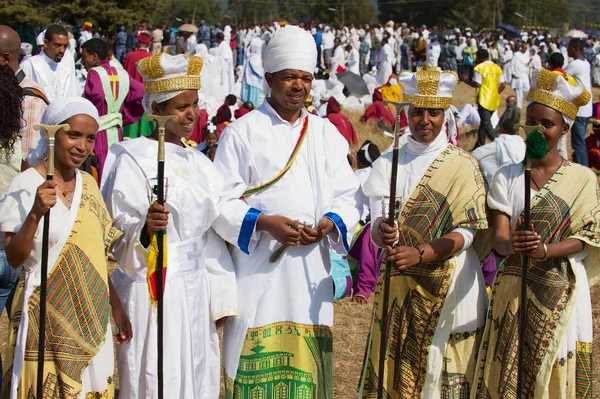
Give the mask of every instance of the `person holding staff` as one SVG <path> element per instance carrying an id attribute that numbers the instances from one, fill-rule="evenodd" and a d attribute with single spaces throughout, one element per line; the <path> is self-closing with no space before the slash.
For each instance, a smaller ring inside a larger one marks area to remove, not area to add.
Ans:
<path id="1" fill-rule="evenodd" d="M 122 233 L 113 226 L 93 176 L 78 170 L 93 148 L 98 127 L 98 111 L 88 100 L 74 97 L 64 97 L 54 101 L 45 112 L 41 122 L 46 125 L 69 124 L 70 128 L 58 130 L 55 137 L 54 180 L 46 180 L 47 163 L 43 162 L 18 175 L 9 185 L 0 199 L 0 229 L 5 235 L 5 247 L 8 263 L 13 267 L 24 266 L 24 277 L 19 282 L 12 308 L 12 314 L 6 361 L 10 362 L 4 371 L 2 398 L 42 397 L 42 393 L 36 393 L 40 304 L 40 262 L 42 242 L 42 218 L 52 208 L 52 218 L 50 222 L 44 372 L 44 397 L 74 397 L 85 394 L 112 398 L 114 394 L 113 375 L 114 366 L 112 332 L 110 320 L 111 309 L 118 331 L 115 336 L 118 343 L 125 344 L 132 338 L 132 329 L 120 299 L 113 289 L 108 277 L 107 253 L 111 245 Z M 37 154 L 48 154 L 48 139 L 43 137 L 38 143 Z"/>
<path id="2" fill-rule="evenodd" d="M 531 226 L 522 226 L 520 220 L 524 208 L 525 192 L 523 164 L 504 165 L 494 176 L 487 201 L 492 210 L 495 251 L 505 259 L 495 278 L 485 332 L 478 358 L 473 398 L 516 398 L 518 345 L 525 345 L 523 395 L 528 398 L 590 398 L 592 389 L 592 318 L 589 288 L 598 280 L 600 268 L 600 211 L 597 176 L 587 168 L 560 157 L 557 146 L 560 138 L 568 133 L 580 108 L 588 103 L 591 95 L 568 74 L 540 69 L 533 77 L 533 84 L 528 96 L 526 125 L 539 127 L 546 142 L 542 142 L 546 155 L 539 161 L 531 160 Z M 518 325 L 522 253 L 528 257 L 527 326 Z M 525 343 L 518 342 L 519 328 L 527 328 Z"/>
<path id="3" fill-rule="evenodd" d="M 392 161 L 392 152 L 385 153 L 374 162 L 370 176 L 362 190 L 369 197 L 373 223 L 371 238 L 376 245 L 386 250 L 375 295 L 375 312 L 370 347 L 363 374 L 364 384 L 363 397 L 374 397 L 380 380 L 383 384 L 385 398 L 423 398 L 466 397 L 470 392 L 476 355 L 484 325 L 487 296 L 479 261 L 490 253 L 482 244 L 488 224 L 485 202 L 486 194 L 485 181 L 476 159 L 448 142 L 448 131 L 453 125 L 448 123 L 454 116 L 449 108 L 457 81 L 456 73 L 433 67 L 422 67 L 415 73 L 403 72 L 398 79 L 404 90 L 403 100 L 414 104 L 408 109 L 408 136 L 399 151 L 397 185 L 398 227 L 389 226 L 382 215 L 382 202 L 389 201 Z M 383 299 L 382 286 L 385 264 L 392 261 L 387 327 L 389 331 L 384 376 L 378 376 Z"/>
<path id="4" fill-rule="evenodd" d="M 192 135 L 195 121 L 199 114 L 198 97 L 202 59 L 188 55 L 171 55 L 164 53 L 144 58 L 137 67 L 143 77 L 145 94 L 142 103 L 147 114 L 163 116 L 175 115 L 178 121 L 168 121 L 165 126 L 165 206 L 156 205 L 158 129 L 150 136 L 113 144 L 107 157 L 102 185 L 102 192 L 115 224 L 124 232 L 124 238 L 116 243 L 113 252 L 120 266 L 111 277 L 131 319 L 135 330 L 143 332 L 135 336 L 131 343 L 117 348 L 117 358 L 120 380 L 120 396 L 126 398 L 149 398 L 158 394 L 156 293 L 151 291 L 153 275 L 147 267 L 151 256 L 157 257 L 150 249 L 150 238 L 160 231 L 166 231 L 166 249 L 168 258 L 164 265 L 164 368 L 165 398 L 215 398 L 219 396 L 219 367 L 220 359 L 217 329 L 229 317 L 237 314 L 236 283 L 230 256 L 223 241 L 210 228 L 219 213 L 219 200 L 222 194 L 222 176 L 203 153 L 181 142 Z"/>

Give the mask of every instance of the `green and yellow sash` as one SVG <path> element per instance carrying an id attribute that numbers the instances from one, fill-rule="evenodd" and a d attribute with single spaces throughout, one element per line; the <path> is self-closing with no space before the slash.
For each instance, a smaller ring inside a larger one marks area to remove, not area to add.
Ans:
<path id="1" fill-rule="evenodd" d="M 302 129 L 300 135 L 289 159 L 285 166 L 275 177 L 264 183 L 258 186 L 254 187 L 248 189 L 243 193 L 241 198 L 249 197 L 250 196 L 264 191 L 268 189 L 277 183 L 289 170 L 294 163 L 305 139 L 308 128 L 308 115 L 304 120 Z"/>

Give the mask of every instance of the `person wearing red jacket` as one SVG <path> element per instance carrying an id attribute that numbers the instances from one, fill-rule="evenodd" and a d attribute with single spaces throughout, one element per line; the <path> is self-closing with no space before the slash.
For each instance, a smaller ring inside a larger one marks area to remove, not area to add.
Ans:
<path id="1" fill-rule="evenodd" d="M 345 115 L 341 113 L 341 106 L 337 100 L 333 96 L 328 100 L 327 110 L 327 114 L 326 118 L 335 126 L 342 135 L 348 142 L 350 144 L 357 144 L 358 140 L 356 132 L 349 119 Z"/>

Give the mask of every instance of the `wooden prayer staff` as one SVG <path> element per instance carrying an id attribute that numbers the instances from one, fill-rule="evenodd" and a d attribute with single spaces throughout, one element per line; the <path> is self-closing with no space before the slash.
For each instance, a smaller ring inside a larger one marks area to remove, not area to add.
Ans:
<path id="1" fill-rule="evenodd" d="M 384 395 L 384 387 L 385 381 L 384 377 L 388 335 L 388 313 L 391 270 L 393 266 L 391 262 L 386 262 L 386 266 L 384 271 L 383 290 L 383 302 L 380 326 L 380 341 L 379 356 L 378 375 L 377 398 L 383 399 Z M 396 110 L 396 116 L 394 134 L 394 142 L 392 160 L 392 166 L 390 187 L 389 208 L 388 219 L 384 222 L 391 226 L 396 226 L 396 193 L 397 189 L 396 185 L 398 166 L 399 150 L 400 146 L 399 141 L 402 131 L 400 125 L 401 117 L 401 113 L 404 108 L 413 104 L 409 102 L 395 102 L 385 100 L 384 105 L 393 105 Z"/>
<path id="2" fill-rule="evenodd" d="M 158 398 L 162 399 L 164 395 L 163 344 L 163 328 L 164 324 L 163 311 L 163 264 L 164 258 L 163 237 L 166 232 L 160 232 L 156 235 L 158 250 L 157 263 L 157 271 L 155 274 L 155 280 L 157 303 L 157 365 L 158 387 Z M 174 115 L 163 116 L 150 114 L 145 117 L 149 121 L 154 121 L 158 124 L 159 130 L 158 136 L 157 179 L 157 201 L 159 205 L 164 206 L 165 202 L 164 167 L 165 159 L 164 147 L 165 141 L 165 126 L 168 121 L 177 121 L 177 117 Z"/>
<path id="3" fill-rule="evenodd" d="M 44 216 L 42 243 L 41 266 L 40 295 L 40 304 L 38 354 L 37 386 L 36 391 L 37 397 L 43 398 L 44 374 L 45 346 L 46 313 L 47 291 L 48 257 L 49 247 L 49 235 L 50 209 Z M 46 180 L 53 180 L 54 168 L 54 158 L 55 136 L 57 131 L 61 129 L 67 131 L 71 128 L 69 124 L 53 125 L 34 124 L 34 129 L 38 131 L 43 127 L 48 135 L 49 147 L 47 161 L 47 167 Z"/>
<path id="4" fill-rule="evenodd" d="M 523 220 L 521 229 L 528 230 L 531 228 L 531 220 L 530 216 L 531 202 L 531 159 L 540 160 L 547 154 L 547 141 L 541 132 L 543 128 L 539 126 L 516 125 L 525 130 L 526 136 L 526 153 L 524 161 L 524 201 Z M 526 339 L 527 319 L 527 289 L 528 267 L 529 259 L 527 255 L 522 254 L 522 265 L 521 288 L 519 307 L 519 331 L 518 352 L 517 385 L 517 399 L 522 399 L 526 397 L 523 392 L 524 384 L 524 368 Z"/>

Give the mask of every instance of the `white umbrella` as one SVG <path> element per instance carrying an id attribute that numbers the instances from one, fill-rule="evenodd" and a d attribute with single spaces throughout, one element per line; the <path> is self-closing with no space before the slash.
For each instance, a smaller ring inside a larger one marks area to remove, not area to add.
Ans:
<path id="1" fill-rule="evenodd" d="M 198 27 L 196 25 L 192 24 L 182 24 L 178 29 L 179 31 L 195 33 L 198 31 Z"/>
<path id="2" fill-rule="evenodd" d="M 574 29 L 575 30 L 571 30 L 567 33 L 567 37 L 574 38 L 588 39 L 588 35 L 584 32 L 583 31 Z"/>

